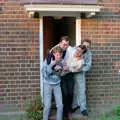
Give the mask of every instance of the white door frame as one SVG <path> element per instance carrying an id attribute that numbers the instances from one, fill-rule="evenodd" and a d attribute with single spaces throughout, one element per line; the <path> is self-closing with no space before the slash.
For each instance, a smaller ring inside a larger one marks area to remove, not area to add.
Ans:
<path id="1" fill-rule="evenodd" d="M 81 44 L 81 15 L 78 17 L 76 17 L 76 46 Z"/>
<path id="2" fill-rule="evenodd" d="M 39 48 L 40 62 L 40 93 L 43 99 L 43 86 L 44 88 L 43 83 L 42 72 L 41 72 L 43 61 L 43 55 L 44 57 L 43 53 L 44 49 L 43 45 L 44 47 L 43 43 L 44 45 L 43 38 L 43 17 L 40 17 L 39 22 Z M 75 36 L 76 40 L 74 41 L 76 41 L 76 45 L 82 44 L 81 43 L 81 17 L 79 16 L 80 17 L 76 17 L 76 38 Z"/>
<path id="3" fill-rule="evenodd" d="M 43 41 L 43 17 L 40 17 L 39 20 L 39 58 L 40 62 L 39 60 L 40 64 L 40 93 L 42 98 L 43 98 L 43 81 L 42 74 L 41 69 L 42 71 L 43 57 L 43 53 L 44 47 L 43 46 L 44 42 Z M 42 100 L 43 100 L 44 99 L 42 99 Z"/>

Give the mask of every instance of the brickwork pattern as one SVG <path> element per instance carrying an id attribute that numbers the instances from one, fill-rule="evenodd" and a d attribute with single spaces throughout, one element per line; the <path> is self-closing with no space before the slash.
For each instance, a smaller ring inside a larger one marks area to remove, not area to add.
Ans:
<path id="1" fill-rule="evenodd" d="M 13 104 L 20 109 L 23 109 L 24 102 L 28 99 L 34 99 L 35 97 L 36 96 L 40 94 L 40 87 L 39 62 L 39 42 L 38 37 L 39 39 L 38 31 L 39 33 L 38 19 L 34 19 L 28 18 L 26 11 L 25 12 L 24 7 L 19 4 L 19 1 L 13 0 L 1 0 L 0 2 L 0 6 L 1 6 L 3 11 L 0 15 L 0 104 Z"/>
<path id="2" fill-rule="evenodd" d="M 100 112 L 101 111 L 107 111 L 111 110 L 107 108 L 113 108 L 120 103 L 120 53 L 120 26 L 120 21 L 119 8 L 120 3 L 116 0 L 105 0 L 103 10 L 108 11 L 105 14 L 103 11 L 103 15 L 99 14 L 95 17 L 90 19 L 82 19 L 82 39 L 87 38 L 91 40 L 92 42 L 91 51 L 92 49 L 93 57 L 92 70 L 88 73 L 87 74 L 87 102 L 88 108 L 90 108 L 95 113 L 97 112 L 93 110 L 96 109 Z M 111 13 L 108 12 L 109 11 L 111 11 Z"/>
<path id="3" fill-rule="evenodd" d="M 92 43 L 91 50 L 92 48 L 93 56 L 93 64 L 91 72 L 87 74 L 87 101 L 89 106 L 92 107 L 98 105 L 96 106 L 106 105 L 119 104 L 120 100 L 120 56 L 120 32 L 120 20 L 96 20 L 92 19 L 92 20 L 83 19 L 85 20 L 82 20 L 82 39 L 87 38 L 91 39 Z"/>
<path id="4" fill-rule="evenodd" d="M 21 6 L 19 0 L 0 0 L 0 6 L 3 10 L 0 16 L 0 104 L 6 103 L 9 104 L 15 104 L 18 108 L 23 109 L 24 102 L 28 99 L 32 100 L 36 96 L 40 94 L 40 89 L 39 58 L 39 36 L 38 34 L 39 30 L 38 19 L 29 18 L 24 8 L 22 4 Z M 91 72 L 87 74 L 87 99 L 88 107 L 91 108 L 107 104 L 111 105 L 120 103 L 120 54 L 119 56 L 120 50 L 120 20 L 111 15 L 109 19 L 100 19 L 100 13 L 97 18 L 89 19 L 82 19 L 82 39 L 87 38 L 91 39 L 92 41 L 93 62 L 93 66 Z M 118 0 L 104 0 L 104 10 L 109 10 L 115 12 L 118 16 L 119 10 L 119 4 Z"/>

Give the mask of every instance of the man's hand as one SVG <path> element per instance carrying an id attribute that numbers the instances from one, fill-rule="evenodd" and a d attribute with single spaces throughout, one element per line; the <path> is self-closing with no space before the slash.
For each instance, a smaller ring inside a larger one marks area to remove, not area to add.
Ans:
<path id="1" fill-rule="evenodd" d="M 66 71 L 70 70 L 69 69 L 69 67 L 67 66 L 63 66 L 63 70 Z"/>
<path id="2" fill-rule="evenodd" d="M 82 68 L 74 67 L 72 67 L 72 70 L 76 72 L 81 72 L 82 70 Z"/>
<path id="3" fill-rule="evenodd" d="M 57 76 L 60 76 L 61 75 L 61 71 L 60 70 L 56 72 L 55 72 Z"/>
<path id="4" fill-rule="evenodd" d="M 57 65 L 54 67 L 55 72 L 56 71 L 61 70 L 63 68 L 61 66 Z"/>

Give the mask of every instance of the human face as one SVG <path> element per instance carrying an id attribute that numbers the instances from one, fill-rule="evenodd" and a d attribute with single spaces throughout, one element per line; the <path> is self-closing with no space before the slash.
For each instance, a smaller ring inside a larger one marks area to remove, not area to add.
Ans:
<path id="1" fill-rule="evenodd" d="M 58 52 L 56 52 L 54 53 L 55 61 L 59 61 L 61 57 L 61 54 Z"/>
<path id="2" fill-rule="evenodd" d="M 66 50 L 67 49 L 69 45 L 69 41 L 63 40 L 60 42 L 60 47 L 64 50 Z"/>
<path id="3" fill-rule="evenodd" d="M 75 56 L 78 57 L 82 56 L 83 50 L 79 47 L 77 47 L 75 52 Z"/>
<path id="4" fill-rule="evenodd" d="M 90 47 L 90 43 L 88 42 L 83 42 L 83 45 L 87 46 L 85 47 L 88 48 Z"/>

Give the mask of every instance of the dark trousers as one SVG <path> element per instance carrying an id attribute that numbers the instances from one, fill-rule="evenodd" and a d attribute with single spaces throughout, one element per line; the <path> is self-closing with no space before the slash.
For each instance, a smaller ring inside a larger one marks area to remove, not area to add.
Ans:
<path id="1" fill-rule="evenodd" d="M 63 111 L 63 115 L 66 116 L 70 111 L 71 113 L 72 104 L 73 100 L 73 96 L 74 86 L 73 73 L 69 73 L 67 74 L 61 78 L 62 80 L 61 81 L 61 85 L 63 100 L 63 106 L 64 104 Z"/>

